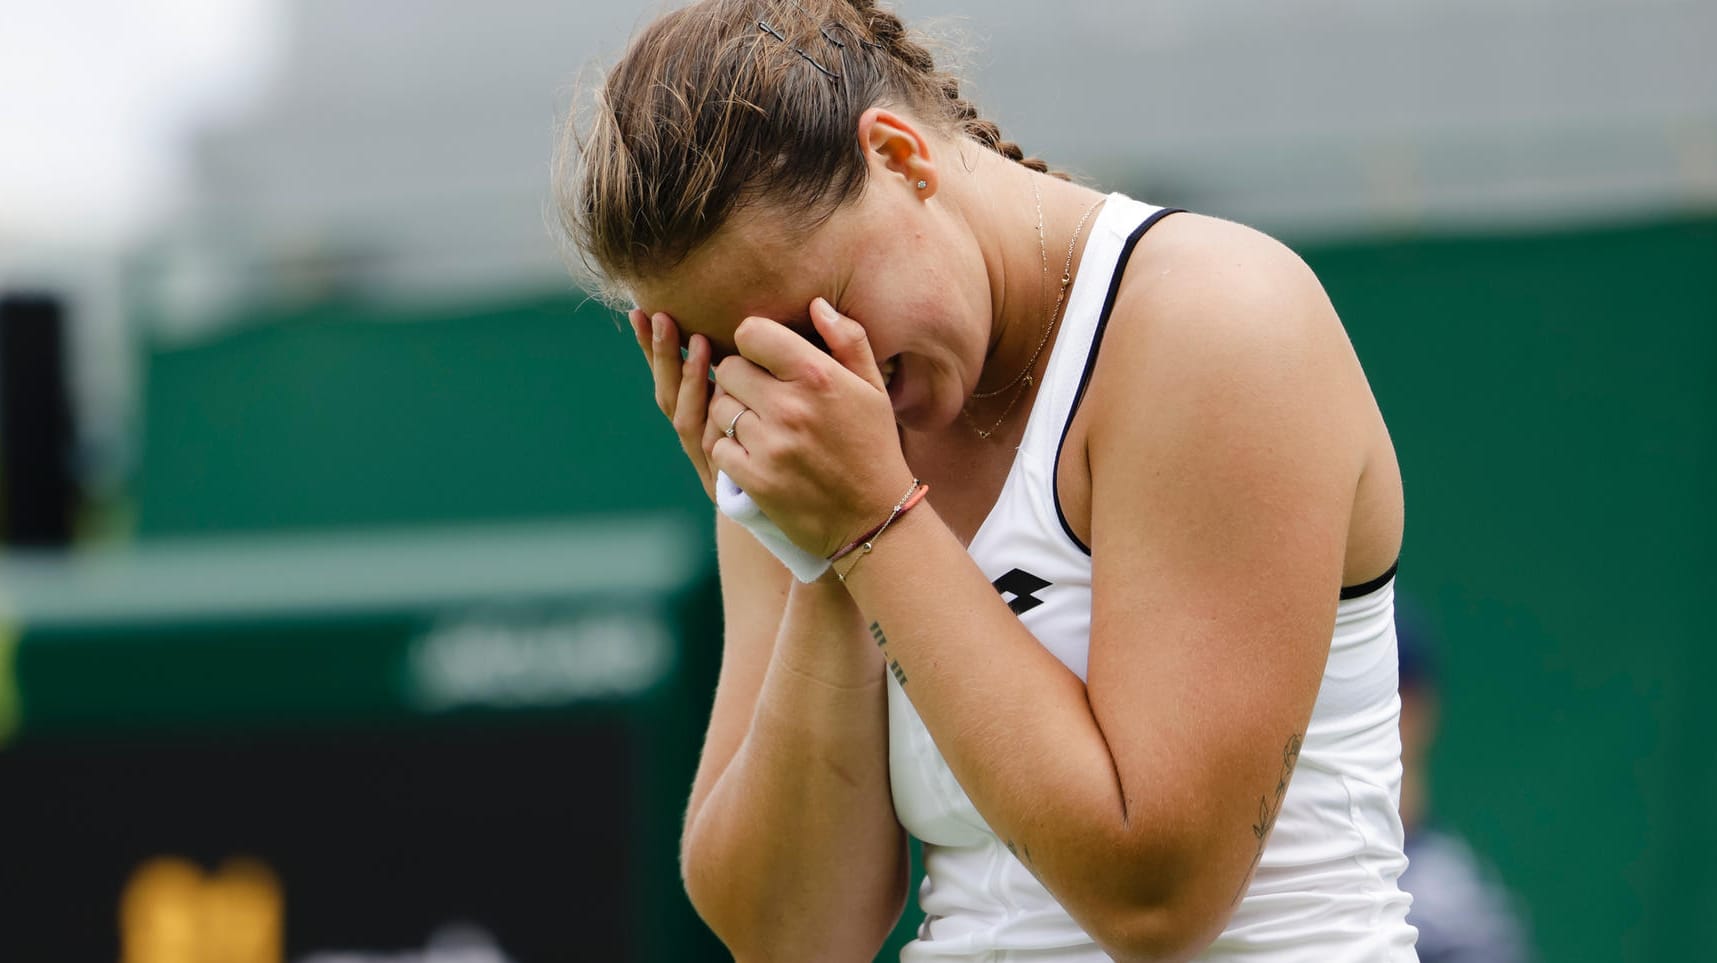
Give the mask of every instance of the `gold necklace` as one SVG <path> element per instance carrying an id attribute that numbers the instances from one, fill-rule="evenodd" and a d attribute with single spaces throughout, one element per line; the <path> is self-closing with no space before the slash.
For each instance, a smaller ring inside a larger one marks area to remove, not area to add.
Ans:
<path id="1" fill-rule="evenodd" d="M 1069 243 L 1060 284 L 1054 307 L 1046 311 L 1043 326 L 1043 333 L 1031 357 L 1020 373 L 1001 387 L 985 392 L 974 391 L 968 400 L 992 398 L 1018 386 L 1008 404 L 995 423 L 986 430 L 979 425 L 966 407 L 962 407 L 962 414 L 981 439 L 987 439 L 1004 423 L 1011 412 L 1034 382 L 1031 374 L 1050 338 L 1059 317 L 1071 279 L 1071 264 L 1077 243 L 1087 221 L 1104 199 L 1099 197 L 1083 214 Z M 1047 252 L 1044 217 L 1041 205 L 1041 193 L 1035 176 L 1032 181 L 1037 213 L 1037 231 L 1040 243 L 1041 272 L 1040 277 L 1040 301 L 1047 300 L 1042 294 L 1047 275 Z"/>

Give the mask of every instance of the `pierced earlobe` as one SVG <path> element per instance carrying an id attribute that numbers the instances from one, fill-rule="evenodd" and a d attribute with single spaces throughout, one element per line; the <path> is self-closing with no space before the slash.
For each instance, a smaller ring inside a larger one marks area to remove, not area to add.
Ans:
<path id="1" fill-rule="evenodd" d="M 916 186 L 918 190 L 923 190 L 927 189 L 928 185 L 927 181 L 922 179 L 917 181 Z"/>

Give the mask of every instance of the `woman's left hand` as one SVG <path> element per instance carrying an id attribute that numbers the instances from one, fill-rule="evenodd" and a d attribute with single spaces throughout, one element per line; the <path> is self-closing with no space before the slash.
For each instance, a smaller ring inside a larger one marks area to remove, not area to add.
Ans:
<path id="1" fill-rule="evenodd" d="M 789 327 L 763 317 L 746 318 L 733 335 L 738 353 L 723 360 L 714 371 L 719 390 L 711 402 L 704 446 L 712 464 L 732 477 L 798 546 L 827 558 L 885 518 L 914 480 L 903 454 L 886 387 L 862 324 L 841 315 L 820 297 L 809 306 L 812 323 L 830 348 L 827 355 Z"/>

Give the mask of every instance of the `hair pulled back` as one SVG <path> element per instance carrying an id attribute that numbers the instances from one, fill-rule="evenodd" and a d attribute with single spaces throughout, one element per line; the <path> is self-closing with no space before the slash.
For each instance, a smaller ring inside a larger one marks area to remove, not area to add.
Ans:
<path id="1" fill-rule="evenodd" d="M 958 77 L 938 69 L 930 52 L 908 32 L 898 17 L 870 0 L 701 0 L 661 16 L 642 30 L 599 85 L 587 131 L 570 124 L 557 162 L 556 191 L 561 226 L 599 282 L 625 282 L 673 268 L 743 207 L 764 202 L 801 225 L 815 226 L 863 190 L 868 166 L 855 134 L 860 115 L 875 104 L 897 105 L 1037 171 L 1049 173 L 1046 163 L 1026 156 L 960 94 Z"/>

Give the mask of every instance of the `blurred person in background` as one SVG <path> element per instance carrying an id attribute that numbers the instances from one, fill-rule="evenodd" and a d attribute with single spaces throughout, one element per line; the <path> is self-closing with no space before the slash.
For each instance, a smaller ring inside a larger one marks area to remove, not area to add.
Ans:
<path id="1" fill-rule="evenodd" d="M 1429 757 L 1436 738 L 1440 708 L 1437 683 L 1435 642 L 1421 611 L 1409 603 L 1397 608 L 1397 633 L 1400 665 L 1401 733 L 1403 770 L 1401 808 L 1409 864 L 1399 883 L 1414 899 L 1407 919 L 1419 930 L 1418 949 L 1423 963 L 1525 963 L 1533 958 L 1525 926 L 1517 911 L 1514 898 L 1461 836 L 1433 825 L 1429 818 Z"/>
<path id="2" fill-rule="evenodd" d="M 1253 230 L 1072 184 L 1000 137 L 895 15 L 865 0 L 704 0 L 646 25 L 605 80 L 561 186 L 568 231 L 630 317 L 663 409 L 721 515 L 716 523 L 726 640 L 716 699 L 683 830 L 682 867 L 692 903 L 739 960 L 870 960 L 899 916 L 907 882 L 906 830 L 924 842 L 923 925 L 901 959 L 1328 961 L 1415 960 L 1403 892 L 1392 580 L 1402 532 L 1401 483 L 1392 445 L 1359 363 L 1320 285 L 1295 254 Z"/>

